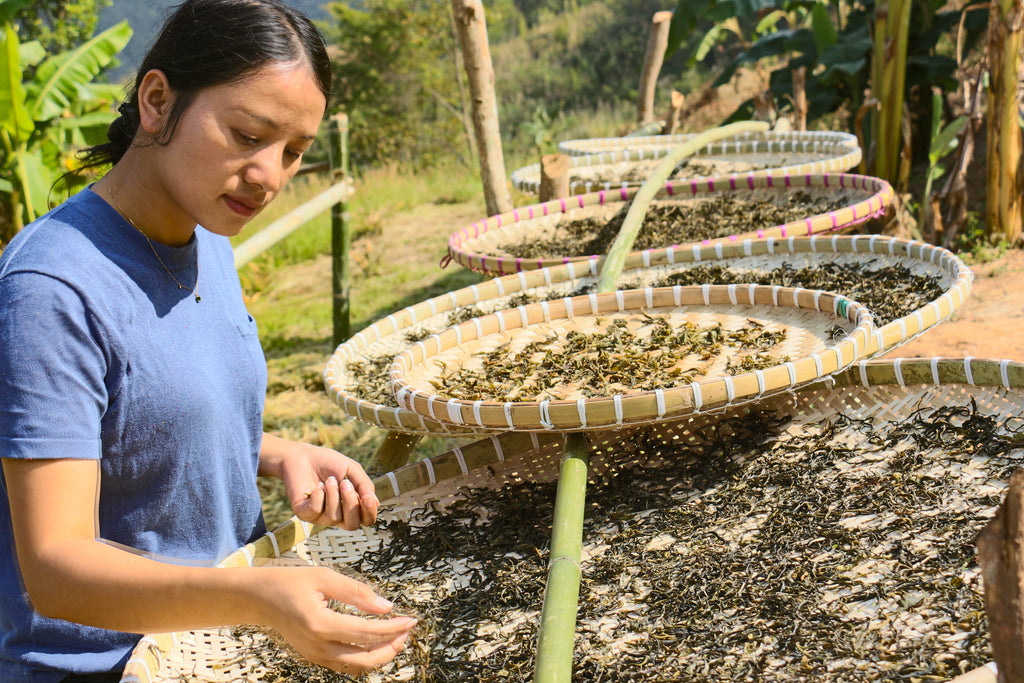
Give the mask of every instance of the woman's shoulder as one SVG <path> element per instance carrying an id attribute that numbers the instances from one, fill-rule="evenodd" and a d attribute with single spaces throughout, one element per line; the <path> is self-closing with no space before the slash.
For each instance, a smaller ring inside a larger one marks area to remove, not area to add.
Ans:
<path id="1" fill-rule="evenodd" d="M 0 256 L 0 277 L 19 271 L 30 271 L 55 275 L 80 272 L 98 260 L 110 259 L 110 251 L 116 249 L 116 242 L 103 227 L 110 225 L 112 209 L 98 196 L 86 188 L 23 228 L 11 241 Z"/>

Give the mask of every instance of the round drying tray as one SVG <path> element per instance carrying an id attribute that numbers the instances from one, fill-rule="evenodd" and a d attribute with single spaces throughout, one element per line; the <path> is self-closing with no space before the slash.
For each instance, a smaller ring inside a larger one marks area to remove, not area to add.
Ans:
<path id="1" fill-rule="evenodd" d="M 826 381 L 722 412 L 693 414 L 679 421 L 589 434 L 591 477 L 609 477 L 629 469 L 685 460 L 675 449 L 704 442 L 732 417 L 770 410 L 791 420 L 785 430 L 797 435 L 841 414 L 881 430 L 892 430 L 926 410 L 950 408 L 967 418 L 971 412 L 996 420 L 1003 435 L 1018 431 L 1024 416 L 1024 364 L 1015 361 L 962 358 L 930 358 L 860 361 Z M 374 480 L 382 503 L 378 524 L 355 531 L 312 526 L 295 518 L 224 559 L 222 566 L 296 565 L 349 565 L 389 546 L 391 522 L 430 524 L 430 515 L 464 501 L 472 491 L 540 484 L 557 479 L 563 438 L 557 433 L 505 432 L 404 467 Z M 123 683 L 169 683 L 187 679 L 194 681 L 254 680 L 265 674 L 249 649 L 250 643 L 226 628 L 146 635 L 131 654 L 122 679 Z M 877 448 L 869 460 L 851 464 L 840 459 L 839 467 L 810 465 L 823 454 L 810 454 L 806 477 L 818 477 L 812 470 L 850 481 L 848 489 L 868 491 L 883 480 L 930 489 L 938 482 L 959 482 L 959 487 L 973 492 L 979 500 L 930 496 L 936 507 L 920 513 L 899 509 L 897 519 L 916 519 L 972 509 L 987 518 L 991 501 L 1000 499 L 1006 481 L 986 478 L 987 457 L 975 456 L 967 465 L 951 468 L 936 462 L 932 472 L 918 470 L 905 444 L 890 442 Z M 875 600 L 824 593 L 826 599 L 812 604 L 802 592 L 802 609 L 850 608 L 834 628 L 866 631 L 867 621 L 882 610 L 896 610 L 894 624 L 916 645 L 932 629 L 955 655 L 964 642 L 956 613 L 919 611 L 924 597 L 910 585 L 905 595 L 874 595 Z M 834 536 L 812 544 L 784 544 L 791 559 L 818 577 L 836 561 L 828 554 L 831 544 L 849 545 L 851 533 L 867 524 L 895 534 L 895 519 L 884 507 L 889 493 L 876 496 L 863 509 L 835 508 L 839 501 L 829 498 L 826 507 L 833 511 Z M 939 564 L 952 567 L 963 590 L 981 590 L 977 566 L 953 566 L 943 559 L 951 549 L 944 535 L 914 538 L 894 546 L 891 538 L 868 553 L 884 568 L 887 554 L 897 551 L 896 566 Z M 688 492 L 702 484 L 692 483 L 679 493 L 698 502 L 721 549 L 727 549 L 738 532 L 750 542 L 751 529 L 742 525 L 764 519 L 766 511 L 754 509 L 733 514 L 714 488 Z M 605 517 L 610 525 L 625 525 L 623 509 L 591 507 L 587 517 Z M 849 570 L 856 588 L 870 591 L 872 573 L 865 564 Z M 405 662 L 399 661 L 378 673 L 383 680 L 406 680 Z M 779 479 L 763 495 L 779 497 L 794 482 Z M 773 649 L 777 661 L 801 657 L 799 649 Z M 585 546 L 583 576 L 601 550 Z M 826 680 L 831 661 L 816 662 L 816 680 Z M 867 665 L 880 649 L 861 648 Z M 995 673 L 970 680 L 995 683 Z M 450 577 L 468 570 L 465 565 L 451 567 Z M 492 635 L 507 643 L 508 635 L 494 628 Z M 774 624 L 761 622 L 761 632 L 769 634 Z M 854 667 L 858 662 L 835 662 L 836 666 Z M 913 552 L 914 563 L 897 553 Z M 666 539 L 651 539 L 652 548 Z"/>
<path id="2" fill-rule="evenodd" d="M 775 177 L 749 174 L 744 176 L 668 183 L 650 204 L 636 245 L 637 249 L 679 247 L 756 238 L 799 236 L 847 230 L 884 213 L 894 197 L 892 187 L 882 179 L 852 174 L 830 174 Z M 601 257 L 619 230 L 613 228 L 616 215 L 620 221 L 639 187 L 606 192 L 602 191 L 528 206 L 478 221 L 452 234 L 447 244 L 450 258 L 466 268 L 497 275 Z M 720 234 L 694 233 L 698 216 L 703 224 L 721 225 L 722 214 L 728 210 L 741 217 L 734 224 L 742 228 L 716 228 Z M 664 215 L 664 230 L 649 234 L 651 220 Z M 778 215 L 791 216 L 779 225 Z M 798 207 L 805 210 L 792 218 Z"/>
<path id="3" fill-rule="evenodd" d="M 672 179 L 678 180 L 746 174 L 776 176 L 835 173 L 849 171 L 860 163 L 862 153 L 855 137 L 841 133 L 789 132 L 750 133 L 711 143 L 686 160 L 674 171 Z M 569 194 L 576 194 L 638 186 L 650 175 L 659 162 L 673 147 L 663 140 L 661 144 L 648 142 L 619 147 L 609 146 L 584 156 L 572 156 L 569 160 Z M 510 176 L 513 186 L 527 194 L 539 195 L 540 179 L 540 164 L 535 163 L 516 170 Z M 692 136 L 651 136 L 637 139 L 647 141 L 659 138 L 670 138 L 676 146 Z M 630 140 L 625 138 L 613 138 L 609 140 Z"/>
<path id="4" fill-rule="evenodd" d="M 890 287 L 894 296 L 882 303 L 900 307 L 889 311 L 872 309 L 877 329 L 870 335 L 868 355 L 887 352 L 947 319 L 970 295 L 971 270 L 950 251 L 929 244 L 881 236 L 850 236 L 832 235 L 801 238 L 750 240 L 734 243 L 639 252 L 629 258 L 619 283 L 624 288 L 664 286 L 692 273 L 702 272 L 708 284 L 756 282 L 794 286 L 798 276 L 839 271 L 845 274 L 842 283 L 826 287 L 816 278 L 814 289 L 830 289 L 862 303 L 871 298 L 862 287 L 849 287 L 849 281 L 859 279 L 864 286 L 881 281 Z M 513 306 L 593 291 L 598 278 L 599 261 L 587 261 L 509 275 L 448 293 L 402 309 L 365 328 L 337 347 L 325 366 L 325 386 L 334 403 L 349 417 L 389 430 L 421 434 L 462 434 L 478 431 L 440 422 L 399 407 L 391 392 L 388 371 L 394 357 L 414 343 L 468 319 Z M 912 280 L 935 284 L 934 292 L 923 299 L 903 286 Z"/>
<path id="5" fill-rule="evenodd" d="M 518 306 L 470 320 L 414 344 L 396 357 L 389 374 L 399 406 L 441 422 L 476 429 L 579 431 L 607 429 L 666 420 L 791 389 L 832 374 L 864 356 L 873 327 L 868 309 L 844 297 L 820 291 L 755 285 L 704 285 L 650 288 L 583 295 Z"/>
<path id="6" fill-rule="evenodd" d="M 772 152 L 811 151 L 828 151 L 840 146 L 850 153 L 859 150 L 859 142 L 853 134 L 836 131 L 764 131 L 744 133 L 733 137 L 725 142 L 740 146 L 751 143 L 770 143 L 773 147 L 765 149 Z M 636 154 L 650 154 L 652 150 L 668 150 L 692 139 L 693 134 L 683 134 L 594 138 L 563 141 L 558 144 L 560 152 L 575 156 L 590 156 L 601 153 L 630 151 Z"/>

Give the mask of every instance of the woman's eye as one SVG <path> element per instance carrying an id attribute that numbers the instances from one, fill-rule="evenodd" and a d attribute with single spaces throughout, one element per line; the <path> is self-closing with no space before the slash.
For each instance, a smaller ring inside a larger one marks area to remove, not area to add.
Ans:
<path id="1" fill-rule="evenodd" d="M 303 155 L 303 151 L 287 149 L 286 148 L 285 153 L 286 157 L 294 161 L 300 159 Z"/>
<path id="2" fill-rule="evenodd" d="M 258 138 L 251 136 L 241 132 L 236 132 L 239 139 L 244 145 L 251 146 L 256 146 L 258 143 Z"/>

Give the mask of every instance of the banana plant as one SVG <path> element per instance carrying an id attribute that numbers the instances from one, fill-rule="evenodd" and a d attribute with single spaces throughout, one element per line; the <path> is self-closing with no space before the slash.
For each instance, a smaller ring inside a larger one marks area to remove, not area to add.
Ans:
<path id="1" fill-rule="evenodd" d="M 739 67 L 761 63 L 786 64 L 788 68 L 775 68 L 771 73 L 769 87 L 776 107 L 784 110 L 793 93 L 792 72 L 797 67 L 806 67 L 807 121 L 844 109 L 854 115 L 865 101 L 864 92 L 872 84 L 875 100 L 884 82 L 894 102 L 898 93 L 901 105 L 888 108 L 901 112 L 904 94 L 916 88 L 927 92 L 931 85 L 951 89 L 955 86 L 956 61 L 942 53 L 941 46 L 964 19 L 965 49 L 970 50 L 985 34 L 987 12 L 975 6 L 956 8 L 941 0 L 914 0 L 907 30 L 904 59 L 887 61 L 890 69 L 898 60 L 906 75 L 898 84 L 889 72 L 873 75 L 873 67 L 881 68 L 874 38 L 883 39 L 878 30 L 878 8 L 884 8 L 893 18 L 891 0 L 862 0 L 854 3 L 846 0 L 679 0 L 672 19 L 666 57 L 697 31 L 708 31 L 707 43 L 730 33 L 731 22 L 757 22 L 755 39 L 732 59 L 713 81 L 712 88 L 727 83 Z M 893 134 L 893 124 L 872 116 L 867 118 L 866 149 L 886 142 L 882 133 Z M 749 99 L 726 118 L 725 122 L 744 120 L 754 114 L 754 101 Z M 852 128 L 855 118 L 851 114 L 847 120 Z M 904 11 L 911 3 L 901 0 Z M 893 149 L 893 141 L 885 149 Z"/>
<path id="2" fill-rule="evenodd" d="M 4 207 L 9 215 L 0 218 L 0 225 L 8 225 L 15 231 L 47 210 L 50 188 L 58 178 L 73 167 L 72 148 L 95 142 L 114 117 L 112 104 L 117 100 L 117 90 L 108 84 L 93 82 L 125 46 L 133 33 L 127 22 L 122 22 L 102 32 L 75 48 L 49 57 L 37 41 L 21 43 L 11 18 L 23 0 L 0 0 L 0 195 L 7 195 Z M 9 236 L 0 234 L 0 242 Z"/>

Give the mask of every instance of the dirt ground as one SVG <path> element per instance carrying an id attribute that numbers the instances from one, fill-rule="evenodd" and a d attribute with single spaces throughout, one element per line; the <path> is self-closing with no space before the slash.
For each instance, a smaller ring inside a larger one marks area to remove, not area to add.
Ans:
<path id="1" fill-rule="evenodd" d="M 1024 360 L 1024 251 L 1016 249 L 1007 252 L 997 260 L 971 267 L 975 277 L 969 298 L 950 319 L 931 329 L 905 345 L 890 352 L 890 357 L 921 357 L 942 356 Z"/>

